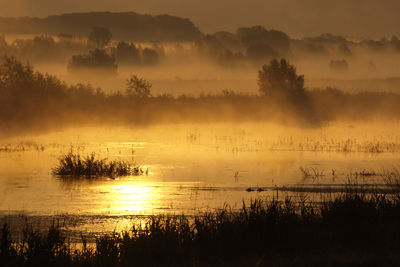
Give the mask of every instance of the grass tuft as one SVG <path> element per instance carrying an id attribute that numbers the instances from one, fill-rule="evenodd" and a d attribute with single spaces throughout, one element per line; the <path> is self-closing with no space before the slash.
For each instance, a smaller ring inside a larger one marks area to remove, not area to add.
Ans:
<path id="1" fill-rule="evenodd" d="M 51 170 L 54 175 L 71 176 L 77 176 L 96 177 L 100 176 L 113 177 L 120 176 L 137 175 L 141 175 L 144 173 L 143 169 L 137 166 L 132 166 L 130 163 L 122 161 L 108 161 L 105 159 L 96 159 L 94 152 L 90 156 L 82 157 L 78 154 L 70 152 L 59 159 L 59 163 L 56 167 Z"/>

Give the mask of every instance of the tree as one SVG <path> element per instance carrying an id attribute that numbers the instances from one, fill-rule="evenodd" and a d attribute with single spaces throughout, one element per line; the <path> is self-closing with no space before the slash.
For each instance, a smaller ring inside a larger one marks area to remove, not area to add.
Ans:
<path id="1" fill-rule="evenodd" d="M 60 55 L 57 51 L 57 45 L 55 41 L 51 36 L 41 35 L 33 38 L 32 42 L 30 42 L 28 49 L 28 55 L 30 55 L 30 57 L 36 61 L 45 60 L 52 60 L 56 59 Z"/>
<path id="2" fill-rule="evenodd" d="M 110 55 L 104 50 L 98 49 L 94 49 L 96 50 L 89 51 L 89 54 L 77 55 L 73 55 L 69 63 L 68 68 L 71 71 L 77 73 L 82 70 L 89 71 L 101 71 L 108 74 L 115 75 L 117 74 L 118 65 L 116 64 L 115 55 Z"/>
<path id="3" fill-rule="evenodd" d="M 141 59 L 139 51 L 133 43 L 129 43 L 122 41 L 120 41 L 117 45 L 115 52 L 116 58 L 119 63 L 134 64 L 138 65 L 141 63 Z"/>
<path id="4" fill-rule="evenodd" d="M 258 83 L 260 92 L 265 95 L 282 96 L 287 97 L 304 96 L 305 92 L 304 87 L 304 75 L 297 75 L 296 68 L 284 59 L 278 60 L 274 59 L 268 65 L 264 64 L 258 74 Z"/>
<path id="5" fill-rule="evenodd" d="M 101 48 L 105 46 L 111 41 L 112 35 L 109 29 L 102 27 L 93 27 L 92 31 L 89 35 L 88 40 L 96 45 L 96 46 Z"/>
<path id="6" fill-rule="evenodd" d="M 226 48 L 222 42 L 221 40 L 220 40 L 216 37 L 212 35 L 207 35 L 202 38 L 202 39 L 195 42 L 195 44 L 200 53 L 204 53 L 211 56 L 216 56 L 222 53 L 226 50 Z"/>
<path id="7" fill-rule="evenodd" d="M 261 43 L 257 44 L 252 44 L 248 46 L 246 50 L 246 54 L 247 58 L 256 62 L 267 60 L 270 60 L 275 57 L 278 56 L 277 52 L 269 45 L 266 43 Z"/>
<path id="8" fill-rule="evenodd" d="M 238 52 L 234 53 L 230 50 L 227 49 L 226 51 L 218 56 L 218 62 L 221 66 L 228 67 L 232 67 L 243 66 L 244 57 L 242 53 Z"/>
<path id="9" fill-rule="evenodd" d="M 237 31 L 237 36 L 241 41 L 245 47 L 264 45 L 269 45 L 273 50 L 278 52 L 279 54 L 284 55 L 290 54 L 290 46 L 291 42 L 289 36 L 283 32 L 275 30 L 267 30 L 261 26 L 256 26 L 248 28 L 239 28 Z"/>
<path id="10" fill-rule="evenodd" d="M 317 112 L 315 113 L 312 99 L 309 94 L 305 91 L 304 84 L 304 75 L 297 75 L 296 68 L 284 59 L 278 60 L 274 59 L 268 65 L 264 64 L 259 72 L 258 84 L 260 92 L 272 98 L 274 102 L 282 108 L 282 111 L 291 111 L 297 121 L 303 123 L 314 125 L 318 125 L 320 123 Z"/>
<path id="11" fill-rule="evenodd" d="M 152 84 L 148 81 L 135 75 L 131 75 L 131 77 L 127 80 L 126 87 L 126 91 L 127 95 L 128 95 L 141 98 L 146 98 L 151 97 L 151 92 L 150 90 L 152 86 Z"/>

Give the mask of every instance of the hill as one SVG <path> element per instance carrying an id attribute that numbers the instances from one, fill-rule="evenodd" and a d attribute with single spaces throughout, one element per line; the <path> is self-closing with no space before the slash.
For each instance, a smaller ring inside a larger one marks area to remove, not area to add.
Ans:
<path id="1" fill-rule="evenodd" d="M 193 41 L 202 37 L 200 30 L 188 19 L 166 15 L 153 16 L 145 14 L 140 14 L 133 12 L 121 12 L 117 13 L 107 12 L 91 12 L 89 13 L 75 13 L 49 16 L 44 18 L 30 17 L 19 17 L 15 18 L 9 17 L 0 17 L 0 33 L 13 34 L 50 34 L 54 35 L 65 34 L 87 36 L 94 26 L 99 26 L 109 28 L 113 34 L 115 39 L 135 41 Z"/>

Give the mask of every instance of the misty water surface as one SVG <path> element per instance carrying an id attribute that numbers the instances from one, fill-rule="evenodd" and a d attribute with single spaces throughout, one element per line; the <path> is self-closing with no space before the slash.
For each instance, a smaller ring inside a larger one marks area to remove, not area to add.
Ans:
<path id="1" fill-rule="evenodd" d="M 242 202 L 257 197 L 292 197 L 297 198 L 301 195 L 314 198 L 326 197 L 330 194 L 306 192 L 276 191 L 274 187 L 316 187 L 325 189 L 343 187 L 351 181 L 361 184 L 372 184 L 378 186 L 384 183 L 381 173 L 397 167 L 399 154 L 394 145 L 387 151 L 388 144 L 399 144 L 399 138 L 396 134 L 397 126 L 392 125 L 390 131 L 378 124 L 372 131 L 369 124 L 346 125 L 338 124 L 322 128 L 301 129 L 262 123 L 240 124 L 208 124 L 168 125 L 133 129 L 121 128 L 79 128 L 35 136 L 29 135 L 3 141 L 0 154 L 0 214 L 12 216 L 23 215 L 33 218 L 55 218 L 64 217 L 79 218 L 79 229 L 94 230 L 112 230 L 115 226 L 123 228 L 130 224 L 135 216 L 146 216 L 158 214 L 189 215 L 229 205 L 233 208 L 241 208 Z M 51 169 L 57 165 L 58 157 L 72 150 L 84 156 L 94 153 L 101 158 L 126 160 L 149 170 L 147 175 L 111 178 L 82 178 L 58 177 L 51 174 Z M 320 177 L 304 177 L 299 167 L 314 169 L 321 173 Z M 363 172 L 377 172 L 372 176 L 351 175 Z M 381 151 L 372 151 L 372 146 L 378 146 Z M 247 193 L 248 187 L 256 190 Z M 259 187 L 264 191 L 258 192 Z"/>

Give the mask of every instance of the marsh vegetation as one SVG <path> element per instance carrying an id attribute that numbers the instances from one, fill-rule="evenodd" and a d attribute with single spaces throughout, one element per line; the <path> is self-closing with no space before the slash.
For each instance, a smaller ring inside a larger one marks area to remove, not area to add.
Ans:
<path id="1" fill-rule="evenodd" d="M 60 157 L 58 165 L 52 169 L 52 173 L 55 175 L 77 177 L 98 177 L 103 176 L 112 178 L 117 177 L 131 175 L 138 175 L 145 174 L 141 167 L 132 166 L 130 163 L 121 161 L 107 161 L 107 159 L 97 159 L 95 154 L 93 153 L 89 156 L 83 157 L 79 154 L 71 152 L 61 157 Z"/>
<path id="2" fill-rule="evenodd" d="M 399 243 L 400 234 L 397 226 L 400 222 L 399 211 L 399 195 L 346 193 L 328 201 L 315 203 L 304 198 L 302 202 L 295 202 L 288 198 L 282 200 L 274 199 L 266 200 L 256 199 L 247 204 L 245 202 L 240 210 L 234 211 L 227 206 L 221 209 L 192 217 L 184 216 L 154 216 L 143 224 L 135 226 L 130 230 L 97 236 L 94 243 L 90 243 L 82 236 L 80 247 L 70 243 L 61 227 L 54 224 L 46 231 L 39 232 L 26 224 L 21 240 L 13 240 L 10 234 L 10 225 L 4 224 L 2 228 L 0 256 L 3 266 L 34 266 L 38 265 L 55 266 L 129 266 L 133 263 L 142 266 L 189 266 L 206 265 L 217 266 L 229 264 L 242 265 L 263 264 L 292 264 L 303 266 L 311 263 L 319 265 L 331 264 L 348 265 L 374 263 L 384 266 L 391 266 L 398 261 Z"/>

